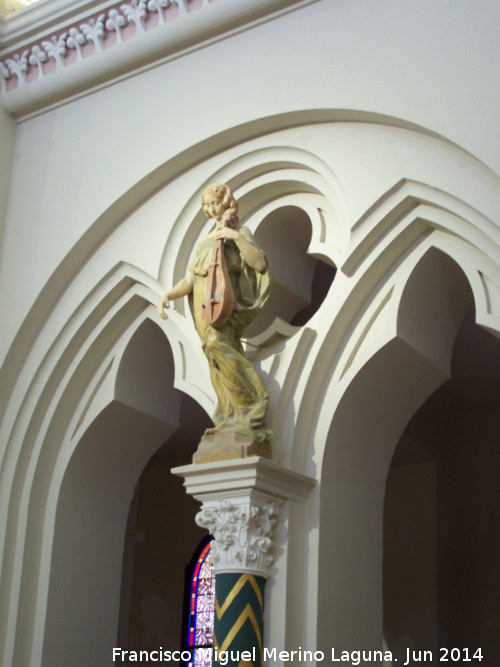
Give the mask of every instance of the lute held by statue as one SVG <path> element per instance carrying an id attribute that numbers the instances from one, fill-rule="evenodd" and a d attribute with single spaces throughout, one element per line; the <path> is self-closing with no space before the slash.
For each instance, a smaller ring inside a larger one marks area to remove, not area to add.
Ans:
<path id="1" fill-rule="evenodd" d="M 205 322 L 216 328 L 221 326 L 227 322 L 231 315 L 233 310 L 233 292 L 227 268 L 223 245 L 224 239 L 216 239 L 212 250 L 212 254 L 207 277 L 207 286 L 204 298 L 202 304 L 202 316 Z M 228 222 L 231 218 L 227 218 L 224 226 L 227 226 Z"/>

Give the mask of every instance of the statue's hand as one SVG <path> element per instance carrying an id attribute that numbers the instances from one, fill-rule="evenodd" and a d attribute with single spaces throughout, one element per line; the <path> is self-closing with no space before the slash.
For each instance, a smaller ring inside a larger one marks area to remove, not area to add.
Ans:
<path id="1" fill-rule="evenodd" d="M 236 230 L 229 227 L 222 227 L 216 231 L 215 236 L 216 239 L 226 239 L 236 241 L 240 238 L 240 233 Z"/>
<path id="2" fill-rule="evenodd" d="M 221 225 L 225 227 L 229 225 L 228 224 L 232 219 L 235 215 L 234 211 L 230 209 L 226 209 L 226 210 L 223 214 L 221 220 Z"/>
<path id="3" fill-rule="evenodd" d="M 157 310 L 159 315 L 164 319 L 167 319 L 167 315 L 165 312 L 165 308 L 169 308 L 170 303 L 167 294 L 165 294 L 162 298 L 158 304 Z"/>

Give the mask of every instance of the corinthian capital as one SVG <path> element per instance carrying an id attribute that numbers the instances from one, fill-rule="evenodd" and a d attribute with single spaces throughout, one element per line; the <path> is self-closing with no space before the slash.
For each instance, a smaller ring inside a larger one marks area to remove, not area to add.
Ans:
<path id="1" fill-rule="evenodd" d="M 212 559 L 216 573 L 227 572 L 247 572 L 259 575 L 265 578 L 269 577 L 269 569 L 273 562 L 273 532 L 276 524 L 280 502 L 274 499 L 257 500 L 247 497 L 207 501 L 196 517 L 197 524 L 207 529 L 215 539 L 212 549 Z"/>

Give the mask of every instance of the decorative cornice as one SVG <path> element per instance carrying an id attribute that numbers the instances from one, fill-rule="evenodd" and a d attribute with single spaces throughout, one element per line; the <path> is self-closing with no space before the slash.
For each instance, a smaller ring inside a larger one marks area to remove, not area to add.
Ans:
<path id="1" fill-rule="evenodd" d="M 199 47 L 203 43 L 252 25 L 269 17 L 318 0 L 131 0 L 127 3 L 110 0 L 42 0 L 6 18 L 2 25 L 2 38 L 0 54 L 0 78 L 3 106 L 13 117 L 22 117 L 84 93 L 118 78 Z"/>
<path id="2" fill-rule="evenodd" d="M 2 93 L 4 94 L 26 84 L 32 68 L 37 68 L 37 76 L 30 76 L 30 82 L 36 81 L 55 69 L 45 71 L 44 63 L 54 59 L 56 72 L 74 61 L 67 60 L 68 49 L 76 49 L 76 61 L 100 53 L 105 47 L 109 48 L 132 37 L 146 33 L 146 21 L 150 23 L 149 28 L 154 27 L 151 20 L 153 16 L 158 18 L 158 24 L 165 24 L 165 11 L 171 7 L 177 7 L 179 17 L 188 14 L 189 8 L 188 0 L 146 0 L 130 0 L 129 3 L 115 3 L 107 12 L 91 16 L 85 22 L 67 27 L 62 33 L 53 35 L 37 43 L 23 46 L 23 50 L 2 59 Z M 86 44 L 93 44 L 93 50 L 84 52 L 81 47 Z M 216 0 L 203 0 L 203 9 Z M 130 24 L 134 30 L 125 35 L 123 31 Z M 8 79 L 14 79 L 11 86 L 4 84 Z M 0 54 L 4 54 L 6 50 L 4 45 Z"/>
<path id="3" fill-rule="evenodd" d="M 225 497 L 240 496 L 245 493 L 257 493 L 283 500 L 290 500 L 301 503 L 305 503 L 311 490 L 316 485 L 316 480 L 304 474 L 285 468 L 274 462 L 258 456 L 253 456 L 248 458 L 227 460 L 213 463 L 193 464 L 175 468 L 171 472 L 184 478 L 187 493 L 204 502 L 213 498 L 219 499 Z"/>
<path id="4" fill-rule="evenodd" d="M 0 57 L 10 52 L 20 50 L 37 41 L 48 38 L 52 35 L 67 29 L 72 25 L 76 26 L 94 16 L 109 12 L 114 6 L 118 7 L 123 3 L 116 0 L 39 0 L 18 11 L 5 17 L 0 43 Z M 181 3 L 183 8 L 179 10 L 179 15 L 186 14 L 189 0 L 166 0 L 165 7 Z"/>
<path id="5" fill-rule="evenodd" d="M 212 548 L 212 559 L 216 573 L 229 572 L 247 572 L 267 578 L 273 561 L 273 534 L 277 519 L 280 502 L 268 499 L 261 502 L 245 497 L 214 501 L 208 501 L 196 517 L 197 524 L 206 529 L 216 538 Z"/>

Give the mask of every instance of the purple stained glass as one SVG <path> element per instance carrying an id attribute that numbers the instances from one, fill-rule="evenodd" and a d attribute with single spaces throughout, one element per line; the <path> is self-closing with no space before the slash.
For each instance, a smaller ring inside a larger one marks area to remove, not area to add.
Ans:
<path id="1" fill-rule="evenodd" d="M 214 578 L 206 578 L 204 579 L 200 579 L 198 585 L 198 597 L 207 596 L 212 596 L 214 587 Z"/>
<path id="2" fill-rule="evenodd" d="M 206 628 L 200 628 L 196 630 L 195 637 L 196 644 L 201 646 L 205 646 L 210 643 L 211 637 L 211 635 L 207 632 Z"/>
<path id="3" fill-rule="evenodd" d="M 194 652 L 194 660 L 190 663 L 190 667 L 211 667 L 212 663 L 212 648 L 197 648 Z"/>
<path id="4" fill-rule="evenodd" d="M 209 628 L 213 625 L 213 614 L 209 611 L 200 611 L 198 614 L 197 623 L 198 627 Z"/>
<path id="5" fill-rule="evenodd" d="M 191 609 L 188 636 L 188 647 L 193 649 L 193 656 L 187 667 L 212 667 L 212 653 L 214 625 L 215 579 L 210 553 L 211 542 L 204 547 L 194 568 L 193 578 L 191 584 Z"/>
<path id="6" fill-rule="evenodd" d="M 214 577 L 213 573 L 213 569 L 211 561 L 209 558 L 206 558 L 201 568 L 200 573 L 200 579 L 212 578 Z"/>
<path id="7" fill-rule="evenodd" d="M 206 595 L 198 597 L 197 603 L 197 610 L 198 614 L 205 612 L 210 613 L 213 618 L 214 602 L 213 596 Z"/>

